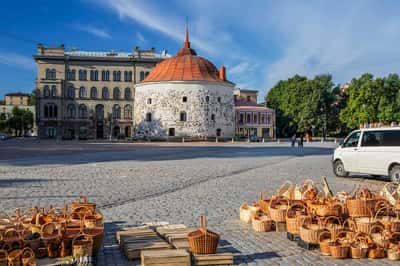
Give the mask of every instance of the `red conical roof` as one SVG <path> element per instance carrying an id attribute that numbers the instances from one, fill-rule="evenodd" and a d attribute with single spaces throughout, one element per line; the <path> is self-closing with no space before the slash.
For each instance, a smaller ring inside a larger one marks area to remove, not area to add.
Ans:
<path id="1" fill-rule="evenodd" d="M 197 55 L 195 51 L 190 47 L 188 27 L 186 27 L 185 38 L 184 44 L 175 57 L 168 58 L 157 64 L 155 68 L 150 73 L 141 83 L 164 81 L 203 81 L 224 82 L 228 82 L 225 80 L 220 80 L 218 69 L 208 60 Z"/>

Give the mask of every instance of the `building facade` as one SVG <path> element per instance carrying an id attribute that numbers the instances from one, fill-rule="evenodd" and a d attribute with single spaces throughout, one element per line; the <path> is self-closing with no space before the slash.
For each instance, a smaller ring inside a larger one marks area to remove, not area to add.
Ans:
<path id="1" fill-rule="evenodd" d="M 154 49 L 146 50 L 140 50 L 136 47 L 132 53 L 120 52 L 108 52 L 66 51 L 63 45 L 56 47 L 45 47 L 39 43 L 37 53 L 34 57 L 37 67 L 36 90 L 37 94 L 36 105 L 38 132 L 39 137 L 46 138 L 85 139 L 106 139 L 132 136 L 133 120 L 134 85 L 144 79 L 159 61 L 169 57 L 166 52 L 156 53 Z"/>
<path id="2" fill-rule="evenodd" d="M 9 105 L 21 107 L 19 106 L 28 106 L 28 103 L 30 95 L 29 94 L 17 92 L 18 93 L 11 93 L 5 94 L 5 105 Z"/>
<path id="3" fill-rule="evenodd" d="M 157 65 L 155 69 L 143 81 L 136 85 L 134 104 L 135 108 L 134 116 L 135 132 L 137 137 L 170 138 L 176 137 L 205 138 L 211 137 L 232 138 L 234 134 L 234 111 L 233 92 L 234 84 L 226 79 L 224 66 L 219 70 L 208 60 L 197 55 L 190 45 L 187 29 L 184 45 L 174 57 L 167 59 Z"/>
<path id="4" fill-rule="evenodd" d="M 235 132 L 237 137 L 247 137 L 256 136 L 260 138 L 269 139 L 275 139 L 275 113 L 273 109 L 264 106 L 257 103 L 257 91 L 253 90 L 246 90 L 236 89 L 234 92 L 236 127 Z"/>

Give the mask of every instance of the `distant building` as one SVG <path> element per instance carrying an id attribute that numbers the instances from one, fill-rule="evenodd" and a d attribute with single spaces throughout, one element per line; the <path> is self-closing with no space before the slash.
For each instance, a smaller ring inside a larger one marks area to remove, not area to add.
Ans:
<path id="1" fill-rule="evenodd" d="M 108 52 L 65 50 L 64 45 L 57 47 L 45 47 L 39 43 L 37 53 L 34 57 L 37 67 L 36 87 L 37 91 L 36 99 L 39 136 L 43 138 L 92 139 L 104 139 L 126 137 L 132 137 L 133 119 L 134 84 L 144 80 L 157 63 L 168 57 L 166 52 L 156 53 L 154 49 L 146 50 L 140 50 L 136 48 L 131 52 L 118 52 L 112 51 Z"/>
<path id="2" fill-rule="evenodd" d="M 273 109 L 269 108 L 257 103 L 257 90 L 250 90 L 236 89 L 234 92 L 235 112 L 236 118 L 236 136 L 243 137 L 256 136 L 260 138 L 271 139 L 275 139 L 275 112 Z"/>
<path id="3" fill-rule="evenodd" d="M 9 93 L 5 95 L 5 105 L 20 106 L 28 106 L 28 102 L 29 100 L 30 94 L 22 93 L 19 92 L 15 93 Z"/>

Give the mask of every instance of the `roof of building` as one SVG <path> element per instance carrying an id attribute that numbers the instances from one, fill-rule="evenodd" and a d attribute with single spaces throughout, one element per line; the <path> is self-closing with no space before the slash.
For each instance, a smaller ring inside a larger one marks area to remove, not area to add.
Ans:
<path id="1" fill-rule="evenodd" d="M 205 81 L 231 83 L 225 79 L 221 79 L 219 75 L 220 73 L 213 63 L 206 59 L 197 55 L 197 53 L 190 46 L 188 28 L 186 30 L 184 45 L 178 52 L 176 56 L 170 58 L 158 63 L 154 69 L 150 73 L 141 83 L 164 81 Z"/>
<path id="2" fill-rule="evenodd" d="M 72 50 L 68 50 L 70 51 L 65 51 L 65 55 L 81 57 L 96 57 L 117 58 L 131 58 L 135 57 L 134 53 L 124 52 L 119 52 L 111 51 L 107 52 L 95 51 L 86 51 Z M 165 50 L 160 53 L 140 52 L 140 57 L 147 58 L 145 57 L 152 58 L 162 58 L 162 59 L 171 57 Z"/>
<path id="3" fill-rule="evenodd" d="M 249 110 L 266 111 L 274 111 L 273 109 L 256 103 L 244 100 L 236 100 L 235 103 L 235 109 L 240 110 Z"/>
<path id="4" fill-rule="evenodd" d="M 4 95 L 7 96 L 25 96 L 29 97 L 31 95 L 27 93 L 18 92 L 14 92 L 16 93 L 8 93 Z"/>

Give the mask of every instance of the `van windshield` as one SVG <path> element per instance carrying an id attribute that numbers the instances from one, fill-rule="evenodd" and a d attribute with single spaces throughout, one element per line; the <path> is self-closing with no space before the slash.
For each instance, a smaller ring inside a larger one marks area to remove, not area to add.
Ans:
<path id="1" fill-rule="evenodd" d="M 351 147 L 357 147 L 360 135 L 360 131 L 358 131 L 353 133 L 345 140 L 342 147 L 344 148 Z"/>
<path id="2" fill-rule="evenodd" d="M 386 131 L 380 130 L 376 131 L 366 131 L 364 132 L 361 145 L 364 147 L 389 146 L 400 146 L 400 130 L 388 130 Z"/>

